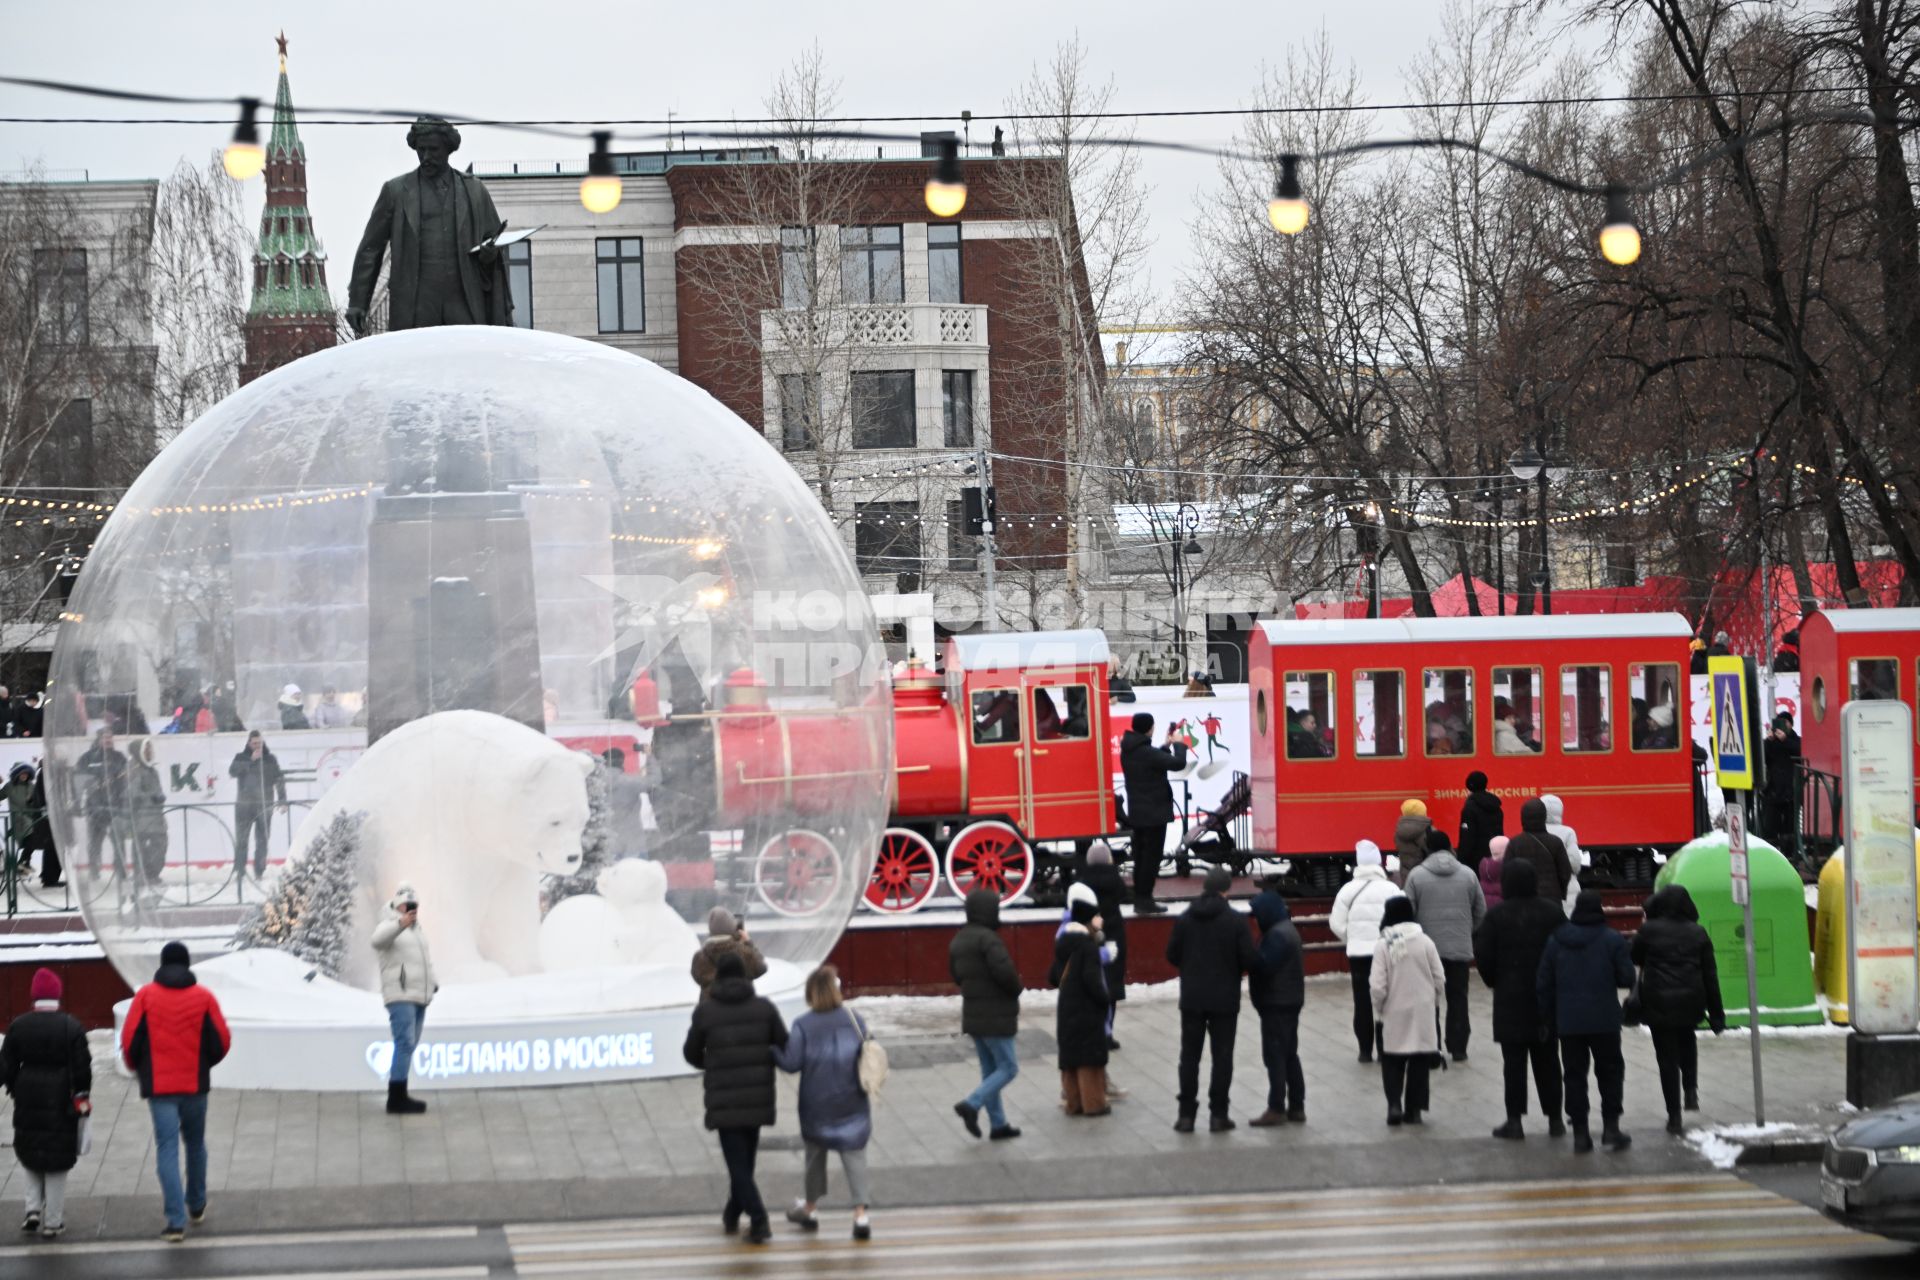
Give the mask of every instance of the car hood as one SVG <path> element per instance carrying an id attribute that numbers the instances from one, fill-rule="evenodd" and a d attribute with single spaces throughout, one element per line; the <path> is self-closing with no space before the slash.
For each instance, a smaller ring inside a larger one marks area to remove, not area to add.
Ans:
<path id="1" fill-rule="evenodd" d="M 1920 1094 L 1912 1094 L 1882 1107 L 1865 1112 L 1838 1129 L 1833 1137 L 1842 1146 L 1873 1148 L 1920 1144 Z"/>

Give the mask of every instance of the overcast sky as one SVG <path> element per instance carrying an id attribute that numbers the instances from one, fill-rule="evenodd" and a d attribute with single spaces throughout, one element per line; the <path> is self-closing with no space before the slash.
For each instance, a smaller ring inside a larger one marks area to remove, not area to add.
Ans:
<path id="1" fill-rule="evenodd" d="M 1263 69 L 1322 24 L 1374 103 L 1403 98 L 1402 70 L 1438 31 L 1438 0 L 1178 0 L 1104 0 L 1099 5 L 992 0 L 943 7 L 859 1 L 703 4 L 466 1 L 458 5 L 331 0 L 325 3 L 94 0 L 68 5 L 0 0 L 6 39 L 0 43 L 0 72 L 166 93 L 273 98 L 276 69 L 274 34 L 285 26 L 295 105 L 393 106 L 512 118 L 728 117 L 761 115 L 767 85 L 804 45 L 820 41 L 849 115 L 927 114 L 929 127 L 953 127 L 961 109 L 975 112 L 974 139 L 991 136 L 991 119 L 1033 66 L 1078 29 L 1096 73 L 1116 80 L 1115 105 L 1125 111 L 1229 107 L 1246 103 Z M 0 124 L 0 169 L 86 170 L 93 178 L 165 176 L 183 156 L 199 158 L 224 143 L 232 125 L 4 124 Z M 304 126 L 313 214 L 330 253 L 335 293 L 344 293 L 348 264 L 380 182 L 412 166 L 402 127 Z M 1211 160 L 1148 155 L 1154 286 L 1169 295 L 1189 255 L 1187 223 L 1195 191 L 1214 183 Z M 0 116 L 213 116 L 220 109 L 148 107 L 0 86 Z M 585 145 L 494 129 L 470 128 L 455 164 L 524 159 L 579 159 Z M 1141 121 L 1142 137 L 1226 142 L 1236 120 Z M 250 182 L 250 212 L 257 213 L 263 191 Z M 1391 113 L 1379 121 L 1382 133 L 1402 128 Z"/>

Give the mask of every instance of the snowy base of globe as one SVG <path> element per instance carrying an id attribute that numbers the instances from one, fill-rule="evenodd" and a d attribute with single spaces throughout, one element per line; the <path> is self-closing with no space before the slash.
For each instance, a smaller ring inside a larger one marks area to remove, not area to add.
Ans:
<path id="1" fill-rule="evenodd" d="M 694 1074 L 681 1052 L 698 992 L 685 968 L 625 966 L 444 986 L 431 1004 L 410 1074 L 411 1090 L 517 1087 L 598 1082 Z M 387 1080 L 392 1048 L 386 1010 L 376 994 L 331 981 L 284 952 L 249 949 L 196 965 L 198 979 L 218 997 L 232 1033 L 232 1050 L 212 1074 L 217 1089 L 378 1092 Z M 768 973 L 754 984 L 790 1021 L 805 1010 L 803 969 L 770 957 Z M 115 1006 L 116 1035 L 131 1003 Z"/>

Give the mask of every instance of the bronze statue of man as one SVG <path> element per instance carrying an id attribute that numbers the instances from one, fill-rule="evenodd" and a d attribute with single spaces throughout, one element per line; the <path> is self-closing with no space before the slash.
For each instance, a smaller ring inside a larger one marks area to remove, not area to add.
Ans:
<path id="1" fill-rule="evenodd" d="M 504 226 L 483 183 L 450 167 L 448 157 L 460 147 L 460 132 L 442 118 L 421 117 L 408 129 L 407 142 L 420 158 L 418 169 L 384 183 L 354 259 L 346 316 L 356 334 L 365 335 L 368 311 L 383 259 L 391 248 L 388 328 L 394 330 L 464 324 L 510 325 L 511 301 L 503 257 L 492 241 Z"/>

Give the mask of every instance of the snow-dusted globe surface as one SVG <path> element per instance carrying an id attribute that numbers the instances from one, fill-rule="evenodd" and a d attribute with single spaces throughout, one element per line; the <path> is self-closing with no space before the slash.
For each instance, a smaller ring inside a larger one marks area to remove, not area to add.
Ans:
<path id="1" fill-rule="evenodd" d="M 171 441 L 103 521 L 59 629 L 48 712 L 48 791 L 56 831 L 92 930 L 129 983 L 147 981 L 166 940 L 186 940 L 203 976 L 240 1016 L 383 1018 L 371 934 L 400 883 L 412 886 L 443 990 L 428 1018 L 539 1015 L 690 1006 L 697 994 L 688 970 L 717 906 L 739 919 L 771 968 L 764 985 L 793 987 L 830 952 L 863 889 L 884 818 L 892 752 L 889 683 L 860 582 L 833 522 L 794 471 L 757 432 L 705 392 L 643 359 L 582 340 L 509 328 L 445 328 L 372 337 L 297 361 L 240 390 Z"/>

